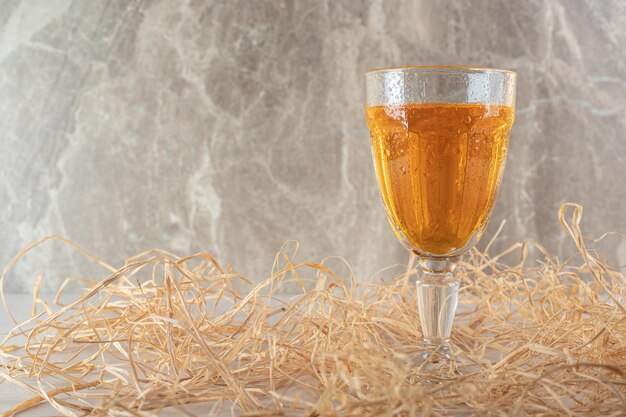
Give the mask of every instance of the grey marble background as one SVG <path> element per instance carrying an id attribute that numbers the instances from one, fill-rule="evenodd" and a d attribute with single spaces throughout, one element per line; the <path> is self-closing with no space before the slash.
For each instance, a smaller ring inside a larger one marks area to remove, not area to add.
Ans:
<path id="1" fill-rule="evenodd" d="M 523 238 L 536 238 L 554 252 L 565 256 L 574 248 L 559 227 L 556 212 L 563 201 L 574 201 L 585 205 L 584 229 L 593 237 L 611 229 L 625 232 L 626 94 L 626 1 L 493 1 L 369 1 L 307 0 L 151 1 L 7 0 L 0 2 L 0 262 L 4 265 L 25 243 L 49 233 L 64 235 L 116 265 L 139 251 L 158 246 L 184 255 L 204 249 L 256 281 L 270 273 L 274 254 L 289 238 L 301 242 L 299 259 L 316 261 L 329 254 L 346 257 L 362 281 L 387 264 L 406 261 L 407 255 L 388 227 L 377 191 L 363 112 L 363 72 L 370 68 L 401 65 L 448 64 L 504 67 L 519 72 L 518 110 L 503 187 L 489 231 L 493 233 L 502 219 L 509 220 L 499 242 L 500 248 Z M 5 284 L 9 291 L 29 291 L 38 273 L 46 276 L 44 289 L 54 289 L 65 274 L 91 274 L 94 269 L 60 245 L 53 243 L 29 255 Z M 616 262 L 626 263 L 626 245 L 614 239 L 606 244 L 606 254 Z"/>

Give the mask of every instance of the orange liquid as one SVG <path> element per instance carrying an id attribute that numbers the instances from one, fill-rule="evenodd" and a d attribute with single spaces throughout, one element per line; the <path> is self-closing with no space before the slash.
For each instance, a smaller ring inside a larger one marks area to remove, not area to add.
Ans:
<path id="1" fill-rule="evenodd" d="M 481 238 L 497 194 L 506 157 L 510 130 L 514 120 L 513 108 L 504 106 L 473 104 L 410 104 L 408 105 L 371 107 L 366 110 L 380 190 L 386 206 L 389 219 L 399 238 L 419 255 L 455 255 Z"/>

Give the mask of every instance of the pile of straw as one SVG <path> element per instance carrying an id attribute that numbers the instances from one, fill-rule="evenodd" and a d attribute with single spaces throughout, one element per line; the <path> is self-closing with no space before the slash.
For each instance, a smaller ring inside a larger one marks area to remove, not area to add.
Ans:
<path id="1" fill-rule="evenodd" d="M 3 413 L 4 417 L 17 414 L 45 401 L 63 416 L 153 416 L 172 406 L 179 415 L 213 415 L 217 413 L 254 416 L 357 416 L 531 415 L 626 416 L 626 322 L 624 274 L 608 266 L 588 245 L 580 230 L 581 206 L 563 205 L 558 216 L 580 252 L 563 263 L 551 257 L 537 244 L 521 243 L 496 256 L 474 250 L 466 255 L 460 269 L 463 285 L 453 337 L 456 359 L 425 367 L 413 357 L 420 347 L 420 333 L 413 287 L 415 275 L 411 266 L 391 283 L 357 286 L 352 277 L 340 278 L 320 263 L 293 264 L 290 257 L 279 253 L 273 276 L 254 286 L 204 253 L 184 258 L 154 250 L 130 259 L 119 269 L 107 266 L 112 272 L 104 279 L 92 282 L 84 294 L 69 305 L 49 306 L 35 295 L 35 307 L 43 311 L 16 327 L 0 344 L 0 374 L 3 384 L 14 384 L 32 392 L 33 398 Z M 285 282 L 296 282 L 302 291 L 294 297 L 280 293 Z M 1 280 L 20 257 L 45 239 L 27 247 L 6 268 Z M 528 254 L 533 247 L 541 262 L 532 261 Z M 503 264 L 503 258 L 517 258 L 513 266 Z"/>

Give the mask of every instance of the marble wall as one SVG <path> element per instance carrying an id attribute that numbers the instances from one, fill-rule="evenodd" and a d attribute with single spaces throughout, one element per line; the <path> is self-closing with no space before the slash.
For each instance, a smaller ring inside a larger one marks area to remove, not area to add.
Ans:
<path id="1" fill-rule="evenodd" d="M 123 0 L 101 1 L 57 0 L 11 0 L 0 3 L 0 226 L 0 261 L 3 265 L 27 242 L 50 233 L 66 236 L 114 264 L 142 250 L 158 247 L 185 254 L 204 249 L 253 279 L 259 280 L 270 272 L 274 253 L 289 239 L 300 241 L 300 259 L 317 260 L 329 255 L 345 256 L 361 280 L 393 262 L 405 262 L 408 256 L 389 229 L 377 191 L 363 112 L 363 74 L 366 69 L 389 66 L 436 64 L 504 67 L 519 72 L 518 110 L 503 187 L 488 234 L 493 234 L 502 219 L 508 220 L 499 242 L 500 248 L 523 238 L 536 239 L 563 256 L 573 249 L 559 225 L 555 212 L 564 201 L 580 202 L 585 208 L 584 228 L 592 237 L 613 229 L 625 232 L 626 94 L 626 2 L 618 0 L 473 1 L 237 0 Z M 37 274 L 46 274 L 44 289 L 54 289 L 64 274 L 82 275 L 94 270 L 59 244 L 51 244 L 31 254 L 7 280 L 8 291 L 29 291 Z M 607 257 L 626 264 L 626 244 L 613 239 L 606 246 Z"/>

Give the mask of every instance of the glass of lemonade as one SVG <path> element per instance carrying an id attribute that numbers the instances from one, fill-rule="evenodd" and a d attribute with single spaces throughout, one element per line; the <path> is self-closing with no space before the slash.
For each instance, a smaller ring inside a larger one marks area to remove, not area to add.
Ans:
<path id="1" fill-rule="evenodd" d="M 423 336 L 425 358 L 437 351 L 450 358 L 450 340 L 453 320 L 458 300 L 459 283 L 453 274 L 460 256 L 479 241 L 489 220 L 499 188 L 506 159 L 510 132 L 514 119 L 516 73 L 505 70 L 465 67 L 403 67 L 373 70 L 366 73 L 366 114 L 377 178 L 389 221 L 399 240 L 418 257 L 422 272 L 417 282 L 417 302 Z"/>

